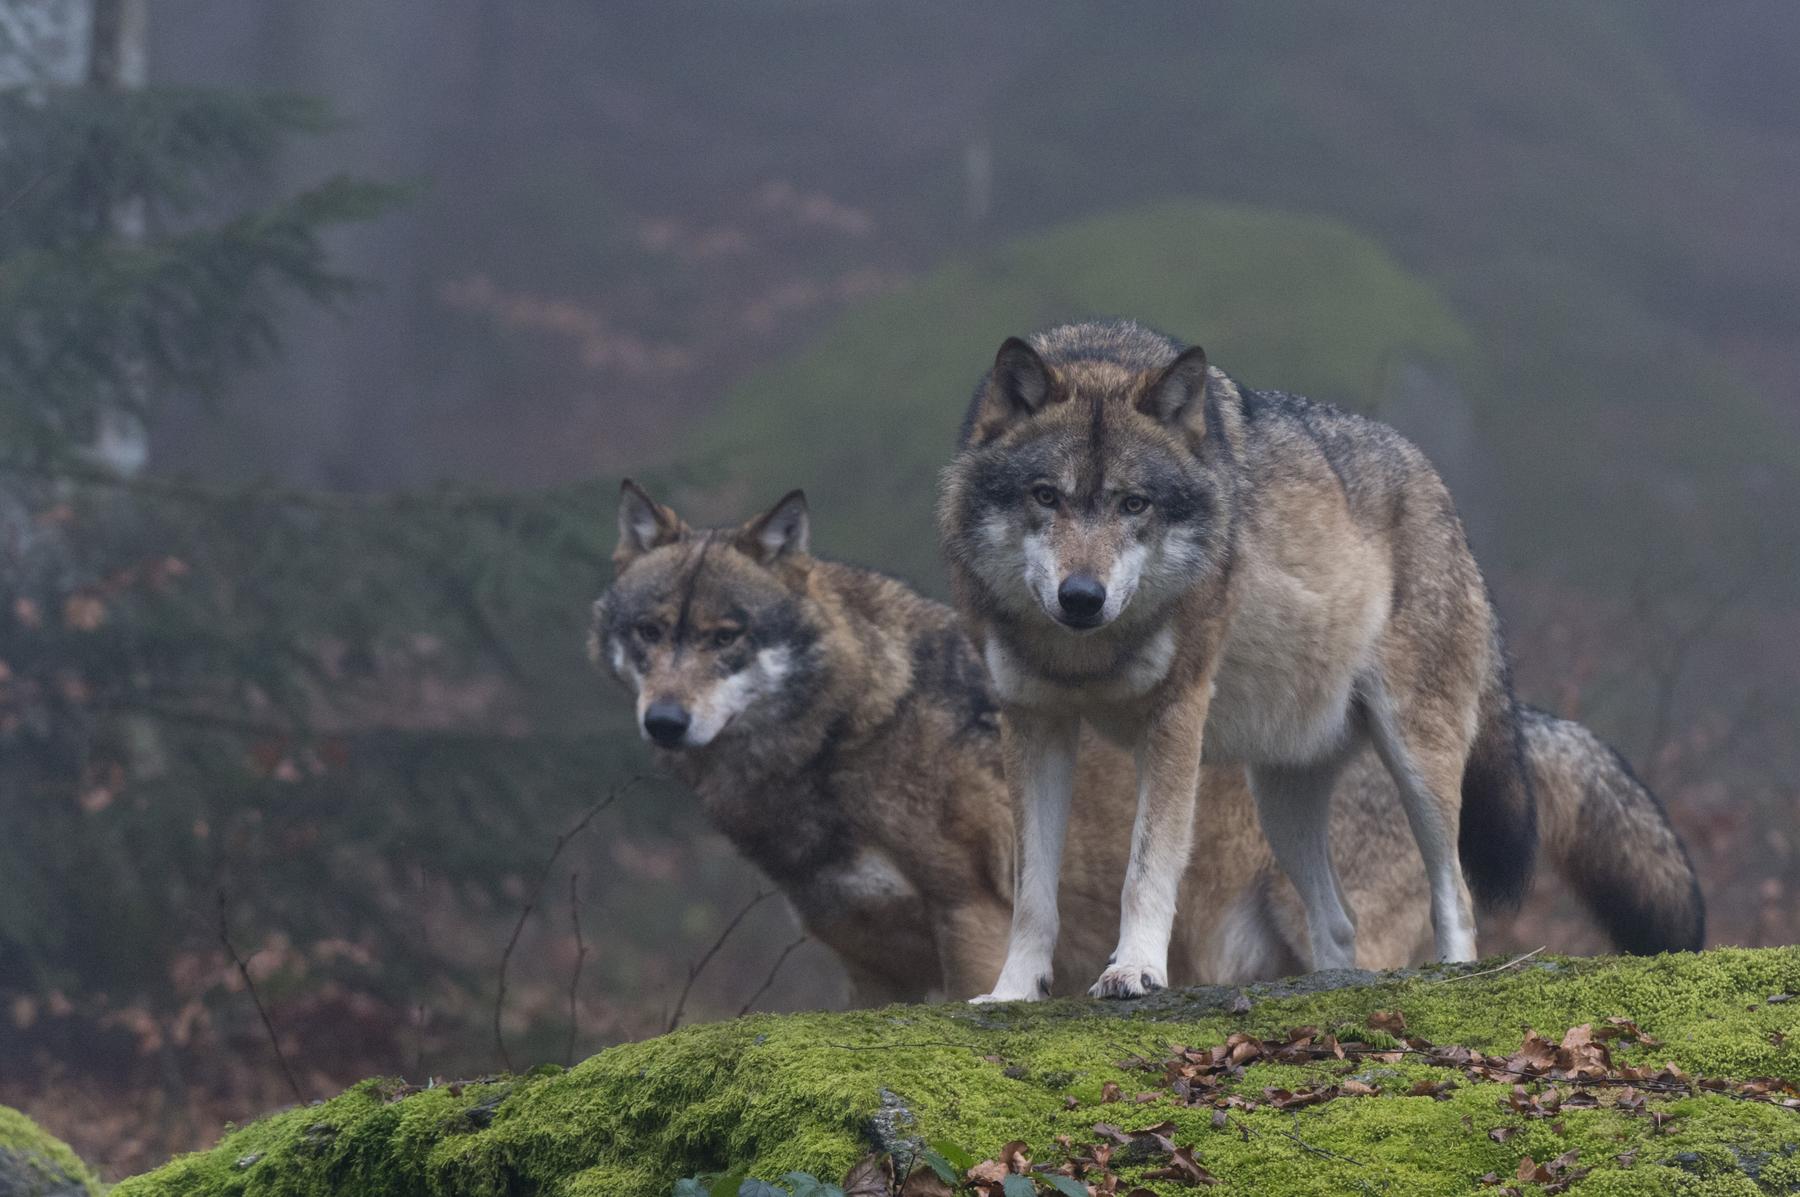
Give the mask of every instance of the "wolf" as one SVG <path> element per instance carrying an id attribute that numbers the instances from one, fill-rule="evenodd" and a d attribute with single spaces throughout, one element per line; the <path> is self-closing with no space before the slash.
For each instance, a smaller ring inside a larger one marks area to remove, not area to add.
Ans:
<path id="1" fill-rule="evenodd" d="M 1497 619 L 1447 489 L 1420 451 L 1389 427 L 1297 396 L 1240 387 L 1204 354 L 1131 322 L 1069 324 L 1003 343 L 969 405 L 959 451 L 943 475 L 938 521 L 955 594 L 993 680 L 1007 734 L 1007 774 L 1019 811 L 1020 869 L 1007 962 L 988 1000 L 1029 999 L 1046 990 L 1058 931 L 1057 882 L 1082 724 L 1133 750 L 1140 785 L 1115 953 L 1091 992 L 1134 997 L 1164 984 L 1178 888 L 1189 856 L 1197 775 L 1204 760 L 1243 764 L 1269 846 L 1302 897 L 1313 968 L 1346 967 L 1356 960 L 1356 927 L 1329 852 L 1329 803 L 1334 780 L 1357 749 L 1371 746 L 1393 779 L 1427 874 L 1436 956 L 1448 962 L 1475 959 L 1471 881 L 1485 899 L 1503 902 L 1524 892 L 1536 846 L 1535 807 Z"/>
<path id="2" fill-rule="evenodd" d="M 1001 969 L 1012 917 L 1014 822 L 1002 773 L 999 712 L 982 663 L 954 611 L 881 574 L 812 556 L 806 499 L 797 491 L 743 525 L 697 530 L 630 481 L 622 487 L 614 581 L 594 605 L 588 654 L 634 698 L 637 728 L 663 767 L 695 789 L 711 822 L 785 893 L 806 927 L 844 963 L 856 1005 L 972 996 L 992 989 Z M 1547 851 L 1570 880 L 1593 879 L 1583 894 L 1619 946 L 1644 953 L 1700 946 L 1704 911 L 1684 852 L 1656 802 L 1615 755 L 1578 724 L 1543 716 L 1526 727 L 1526 752 L 1543 794 Z M 1170 959 L 1176 983 L 1240 982 L 1299 971 L 1308 954 L 1298 897 L 1269 856 L 1240 767 L 1203 768 L 1192 865 L 1182 888 L 1182 922 Z M 1426 925 L 1423 869 L 1404 831 L 1392 782 L 1371 752 L 1360 753 L 1338 781 L 1332 824 L 1349 902 L 1366 930 L 1357 948 L 1363 967 L 1390 967 L 1414 961 Z M 1064 868 L 1066 926 L 1055 956 L 1059 976 L 1081 978 L 1102 966 L 1119 913 L 1119 887 L 1136 796 L 1130 755 L 1093 736 L 1083 746 Z"/>

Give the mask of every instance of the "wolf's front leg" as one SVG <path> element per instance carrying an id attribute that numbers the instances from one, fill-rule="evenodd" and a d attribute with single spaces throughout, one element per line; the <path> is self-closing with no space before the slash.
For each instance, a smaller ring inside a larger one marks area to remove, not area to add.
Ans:
<path id="1" fill-rule="evenodd" d="M 1138 800 L 1126 877 L 1122 888 L 1120 937 L 1108 967 L 1089 991 L 1097 997 L 1136 997 L 1168 986 L 1167 960 L 1179 887 L 1191 851 L 1195 805 L 1210 686 L 1202 686 L 1152 715 L 1137 749 Z"/>
<path id="2" fill-rule="evenodd" d="M 1012 921 L 1005 961 L 994 989 L 971 1000 L 978 1002 L 1039 999 L 1050 994 L 1052 959 L 1059 928 L 1058 879 L 1070 805 L 1080 724 L 1075 717 L 1009 709 L 1003 722 L 1006 745 L 1006 777 L 1014 808 L 1018 846 L 1015 870 Z"/>

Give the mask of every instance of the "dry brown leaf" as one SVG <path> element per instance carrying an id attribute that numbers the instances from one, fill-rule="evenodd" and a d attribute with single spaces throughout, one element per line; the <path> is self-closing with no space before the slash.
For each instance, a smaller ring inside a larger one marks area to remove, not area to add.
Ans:
<path id="1" fill-rule="evenodd" d="M 999 1184 L 1003 1182 L 1009 1171 L 1004 1163 L 993 1160 L 987 1160 L 976 1164 L 967 1170 L 965 1178 L 976 1183 Z"/>
<path id="2" fill-rule="evenodd" d="M 894 1170 L 891 1156 L 883 1152 L 875 1152 L 866 1156 L 849 1170 L 842 1185 L 846 1197 L 889 1197 L 894 1187 Z"/>
<path id="3" fill-rule="evenodd" d="M 1539 1183 L 1546 1183 L 1553 1179 L 1548 1169 L 1543 1165 L 1537 1163 L 1530 1155 L 1525 1155 L 1519 1162 L 1515 1174 L 1517 1179 L 1524 1182 Z"/>
<path id="4" fill-rule="evenodd" d="M 1146 1174 L 1147 1178 L 1174 1180 L 1197 1186 L 1206 1186 L 1219 1183 L 1218 1178 L 1197 1161 L 1190 1148 L 1178 1147 L 1171 1152 L 1169 1166 Z"/>
<path id="5" fill-rule="evenodd" d="M 1400 1010 L 1372 1012 L 1367 1019 L 1367 1025 L 1372 1029 L 1384 1032 L 1397 1038 L 1402 1038 L 1407 1030 L 1403 1014 Z"/>
<path id="6" fill-rule="evenodd" d="M 106 616 L 106 606 L 97 595 L 77 592 L 66 597 L 63 606 L 63 621 L 65 626 L 75 631 L 94 631 L 104 623 Z"/>
<path id="7" fill-rule="evenodd" d="M 1101 1092 L 1101 1103 L 1108 1103 L 1119 1102 L 1122 1098 L 1122 1089 L 1116 1082 L 1108 1081 L 1103 1084 Z"/>

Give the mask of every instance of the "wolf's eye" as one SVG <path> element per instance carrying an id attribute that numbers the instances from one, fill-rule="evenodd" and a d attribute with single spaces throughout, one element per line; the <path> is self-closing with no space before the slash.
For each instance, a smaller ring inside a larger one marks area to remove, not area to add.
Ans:
<path id="1" fill-rule="evenodd" d="M 714 646 L 721 649 L 728 648 L 738 640 L 742 634 L 741 629 L 730 627 L 721 627 L 712 634 L 712 642 Z"/>
<path id="2" fill-rule="evenodd" d="M 1039 485 L 1032 489 L 1031 494 L 1034 500 L 1043 507 L 1055 507 L 1059 500 L 1059 494 L 1055 488 L 1047 485 Z"/>
<path id="3" fill-rule="evenodd" d="M 1148 499 L 1139 495 L 1128 495 L 1122 500 L 1121 507 L 1124 512 L 1131 515 L 1141 514 L 1149 508 L 1150 504 Z"/>
<path id="4" fill-rule="evenodd" d="M 661 626 L 653 622 L 645 621 L 637 624 L 634 630 L 641 640 L 648 644 L 657 644 L 663 636 Z"/>

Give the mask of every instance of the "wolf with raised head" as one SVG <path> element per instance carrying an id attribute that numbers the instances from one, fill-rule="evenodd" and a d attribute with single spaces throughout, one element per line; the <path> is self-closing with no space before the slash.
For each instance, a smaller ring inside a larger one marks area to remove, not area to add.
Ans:
<path id="1" fill-rule="evenodd" d="M 1008 959 L 990 999 L 1029 999 L 1046 990 L 1058 928 L 1056 890 L 1081 724 L 1088 724 L 1136 754 L 1139 793 L 1116 952 L 1091 992 L 1128 997 L 1167 984 L 1167 948 L 1190 844 L 1196 778 L 1204 758 L 1245 766 L 1267 840 L 1304 901 L 1313 968 L 1351 965 L 1357 933 L 1329 852 L 1329 802 L 1335 778 L 1356 750 L 1371 745 L 1392 777 L 1426 868 L 1437 956 L 1455 962 L 1476 956 L 1469 878 L 1484 897 L 1503 900 L 1524 890 L 1536 841 L 1534 804 L 1496 618 L 1448 492 L 1421 452 L 1389 427 L 1293 395 L 1242 388 L 1195 349 L 1126 321 L 1067 325 L 1004 343 L 974 396 L 940 499 L 940 530 L 958 599 L 991 673 L 1008 735 L 1007 773 L 1019 807 L 1021 860 Z"/>
<path id="2" fill-rule="evenodd" d="M 697 790 L 708 818 L 787 895 L 807 928 L 846 965 L 856 1004 L 971 996 L 993 988 L 1006 950 L 1013 892 L 1014 824 L 1001 769 L 1000 726 L 984 669 L 953 611 L 880 574 L 811 556 L 806 501 L 796 492 L 743 526 L 697 530 L 629 482 L 622 493 L 615 580 L 596 604 L 589 652 L 635 699 L 636 725 L 662 765 Z M 1579 724 L 1538 715 L 1526 727 L 1526 757 L 1540 780 L 1548 854 L 1581 892 L 1619 945 L 1635 952 L 1699 947 L 1702 913 L 1690 866 L 1657 803 L 1616 757 Z M 1175 983 L 1240 982 L 1299 971 L 1308 955 L 1301 906 L 1263 841 L 1241 767 L 1206 767 L 1194 834 L 1200 845 L 1181 891 L 1182 923 L 1169 957 Z M 1363 926 L 1356 959 L 1365 968 L 1412 963 L 1426 927 L 1424 876 L 1389 777 L 1371 752 L 1360 752 L 1338 780 L 1332 830 L 1349 904 Z M 1093 737 L 1081 750 L 1062 890 L 1065 927 L 1057 949 L 1057 974 L 1073 980 L 1098 970 L 1111 946 L 1136 794 L 1130 756 Z M 1584 844 L 1581 871 L 1573 869 L 1575 844 Z"/>

